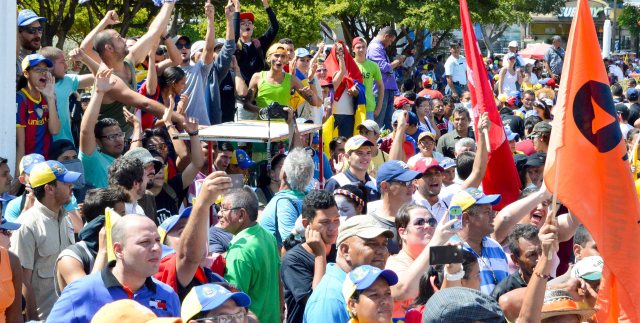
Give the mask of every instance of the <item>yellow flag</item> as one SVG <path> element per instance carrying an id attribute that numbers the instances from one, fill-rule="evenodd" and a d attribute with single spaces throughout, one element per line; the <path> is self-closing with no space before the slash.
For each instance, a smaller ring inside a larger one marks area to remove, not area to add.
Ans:
<path id="1" fill-rule="evenodd" d="M 122 217 L 121 215 L 116 212 L 111 208 L 107 207 L 105 210 L 105 224 L 106 232 L 107 252 L 108 262 L 115 260 L 115 254 L 113 248 L 112 231 L 112 227 L 115 222 Z"/>

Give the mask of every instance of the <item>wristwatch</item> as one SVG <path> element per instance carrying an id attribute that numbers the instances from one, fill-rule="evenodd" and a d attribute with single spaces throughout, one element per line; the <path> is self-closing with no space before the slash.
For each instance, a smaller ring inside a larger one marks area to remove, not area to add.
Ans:
<path id="1" fill-rule="evenodd" d="M 454 274 L 447 273 L 445 269 L 445 279 L 449 281 L 457 281 L 461 280 L 464 276 L 465 275 L 465 271 L 464 270 L 460 270 L 460 271 Z"/>

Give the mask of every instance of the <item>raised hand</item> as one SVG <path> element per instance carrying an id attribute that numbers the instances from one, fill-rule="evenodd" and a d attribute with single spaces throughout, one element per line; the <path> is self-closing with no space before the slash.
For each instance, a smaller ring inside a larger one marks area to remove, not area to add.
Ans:
<path id="1" fill-rule="evenodd" d="M 170 108 L 166 108 L 161 120 L 167 127 L 171 125 L 173 125 L 172 118 L 173 110 L 170 106 Z M 173 101 L 173 99 L 170 100 Z"/>
<path id="2" fill-rule="evenodd" d="M 199 125 L 197 119 L 192 117 L 188 117 L 190 118 L 185 118 L 184 126 L 184 130 L 188 133 L 193 133 L 199 130 Z"/>
<path id="3" fill-rule="evenodd" d="M 46 78 L 45 88 L 38 88 L 38 89 L 42 94 L 43 95 L 48 98 L 51 98 L 55 96 L 55 81 L 53 77 L 50 72 L 46 72 L 45 76 Z"/>
<path id="4" fill-rule="evenodd" d="M 326 252 L 324 242 L 319 231 L 312 229 L 310 225 L 305 228 L 305 236 L 306 244 L 312 249 L 314 256 L 324 256 Z"/>
<path id="5" fill-rule="evenodd" d="M 109 69 L 103 68 L 97 72 L 94 84 L 94 88 L 96 92 L 101 93 L 105 93 L 111 90 L 116 84 L 116 80 L 111 80 L 111 75 L 114 69 Z"/>
<path id="6" fill-rule="evenodd" d="M 197 198 L 197 202 L 201 202 L 207 205 L 212 205 L 217 200 L 219 196 L 223 196 L 230 190 L 232 186 L 232 182 L 230 177 L 223 171 L 216 171 L 207 176 L 202 184 L 200 192 Z"/>
<path id="7" fill-rule="evenodd" d="M 81 61 L 83 56 L 85 55 L 84 50 L 80 48 L 73 48 L 68 54 L 69 58 L 73 61 Z"/>
<path id="8" fill-rule="evenodd" d="M 103 19 L 103 21 L 107 23 L 108 25 L 112 25 L 120 23 L 118 15 L 115 10 L 109 10 L 105 15 Z"/>
<path id="9" fill-rule="evenodd" d="M 177 113 L 183 115 L 187 114 L 186 113 L 186 107 L 188 103 L 189 99 L 189 98 L 188 94 L 184 93 L 180 95 L 180 100 L 177 105 L 176 112 Z"/>
<path id="10" fill-rule="evenodd" d="M 484 112 L 481 116 L 479 121 L 478 124 L 478 129 L 481 131 L 485 130 L 483 129 L 489 130 L 491 126 L 491 122 L 490 120 L 487 112 Z"/>
<path id="11" fill-rule="evenodd" d="M 210 20 L 214 19 L 215 12 L 215 8 L 214 7 L 211 3 L 210 0 L 207 0 L 204 7 L 206 17 Z"/>
<path id="12" fill-rule="evenodd" d="M 432 238 L 429 243 L 430 246 L 440 246 L 446 244 L 450 239 L 452 237 L 458 232 L 458 229 L 452 228 L 454 224 L 459 220 L 457 219 L 453 219 L 449 220 L 449 213 L 447 210 L 436 227 L 434 231 Z"/>
<path id="13" fill-rule="evenodd" d="M 225 7 L 225 16 L 227 20 L 231 20 L 233 19 L 233 15 L 235 11 L 235 5 L 232 0 L 229 0 L 226 6 Z"/>
<path id="14" fill-rule="evenodd" d="M 125 119 L 126 122 L 131 124 L 132 126 L 139 125 L 140 123 L 140 121 L 138 117 L 134 114 L 130 112 L 124 107 L 123 108 L 123 112 Z"/>

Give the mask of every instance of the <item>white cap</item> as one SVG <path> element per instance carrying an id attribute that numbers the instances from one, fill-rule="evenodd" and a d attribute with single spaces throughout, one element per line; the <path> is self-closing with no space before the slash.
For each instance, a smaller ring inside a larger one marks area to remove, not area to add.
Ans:
<path id="1" fill-rule="evenodd" d="M 518 42 L 514 40 L 514 41 L 509 42 L 508 47 L 516 47 L 517 49 L 518 45 Z"/>
<path id="2" fill-rule="evenodd" d="M 598 256 L 590 256 L 584 258 L 576 263 L 571 270 L 571 277 L 582 278 L 588 280 L 600 280 L 604 264 L 602 257 Z"/>

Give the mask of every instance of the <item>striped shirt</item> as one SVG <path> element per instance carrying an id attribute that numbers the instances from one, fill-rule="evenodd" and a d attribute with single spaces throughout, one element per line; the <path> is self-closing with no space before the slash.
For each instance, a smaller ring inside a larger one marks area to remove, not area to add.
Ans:
<path id="1" fill-rule="evenodd" d="M 482 248 L 480 258 L 478 254 L 464 241 L 463 248 L 478 257 L 478 263 L 480 268 L 481 290 L 485 295 L 491 295 L 496 285 L 509 275 L 508 268 L 508 263 L 506 255 L 499 243 L 487 236 L 482 239 Z M 457 236 L 453 236 L 450 240 L 456 242 L 462 241 Z"/>

